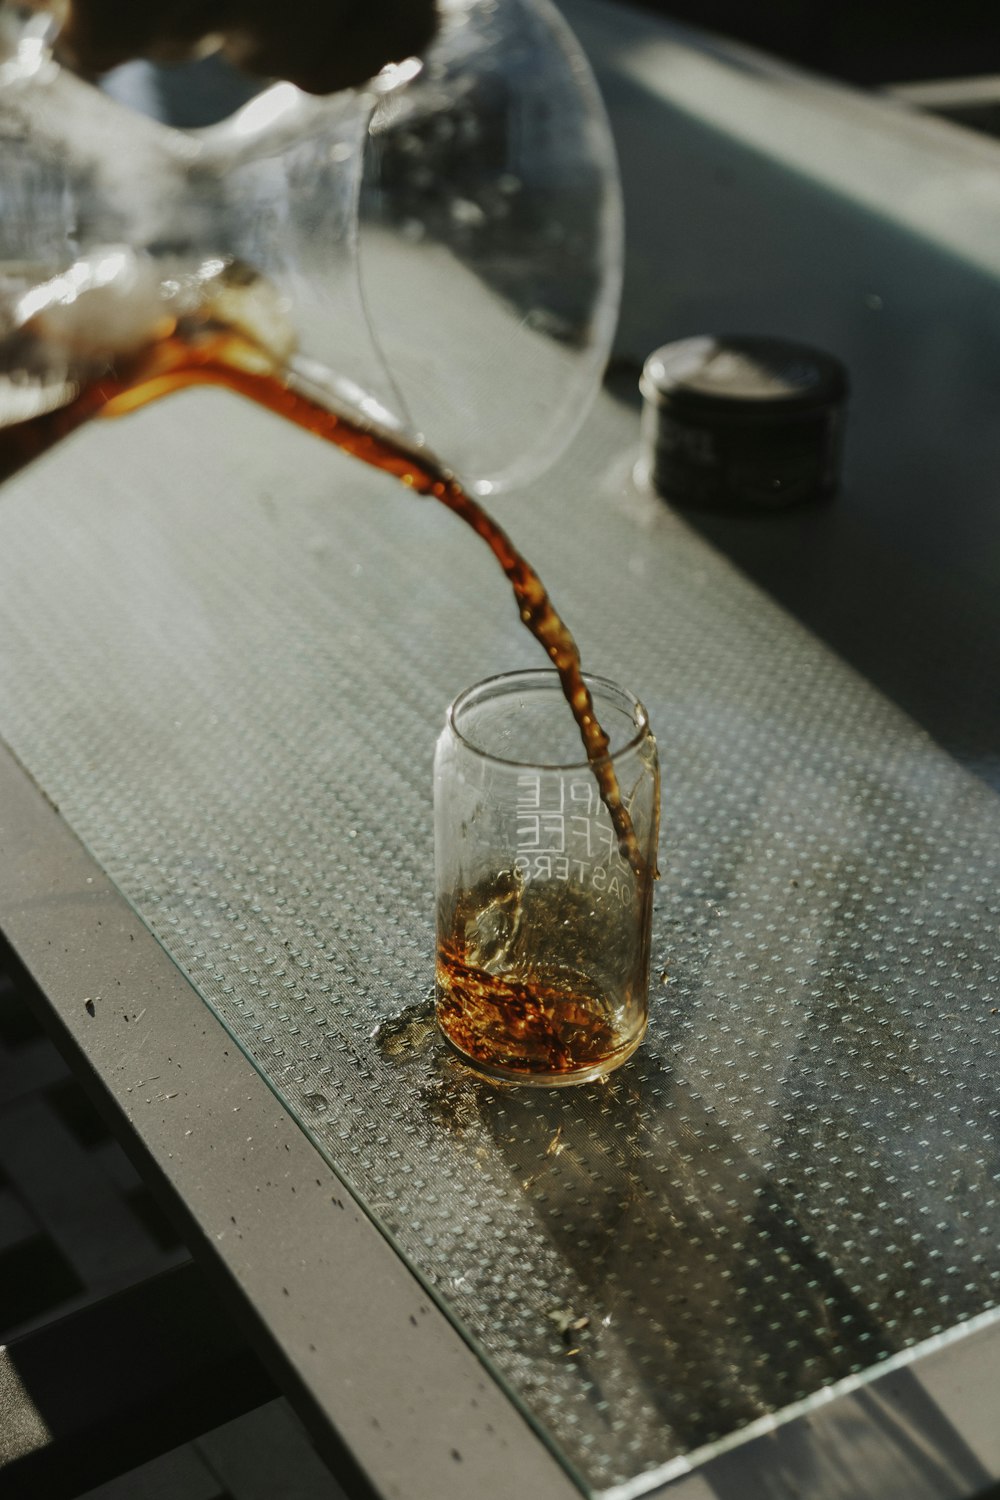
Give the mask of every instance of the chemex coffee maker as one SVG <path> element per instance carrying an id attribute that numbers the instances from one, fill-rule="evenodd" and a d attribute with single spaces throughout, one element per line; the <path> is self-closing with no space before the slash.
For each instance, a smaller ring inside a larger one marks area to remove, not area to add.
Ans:
<path id="1" fill-rule="evenodd" d="M 620 200 L 613 148 L 597 90 L 574 37 L 547 0 L 444 0 L 438 34 L 424 57 L 389 66 L 366 86 L 323 97 L 241 75 L 218 55 L 170 66 L 130 62 L 94 82 L 78 77 L 58 60 L 52 16 L 0 2 L 0 476 L 9 474 L 91 416 L 119 414 L 182 386 L 217 382 L 256 398 L 311 427 L 365 457 L 367 436 L 446 466 L 473 494 L 486 495 L 537 474 L 564 450 L 601 378 L 616 320 L 622 263 Z"/>

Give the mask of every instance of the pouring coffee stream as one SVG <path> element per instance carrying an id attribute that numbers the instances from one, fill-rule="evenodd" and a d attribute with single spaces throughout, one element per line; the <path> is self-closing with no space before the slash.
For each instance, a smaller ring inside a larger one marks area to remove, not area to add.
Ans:
<path id="1" fill-rule="evenodd" d="M 555 666 L 623 853 L 638 875 L 643 864 L 574 642 L 537 573 L 476 497 L 542 472 L 567 445 L 599 383 L 615 327 L 621 276 L 621 212 L 614 151 L 600 98 L 578 45 L 550 0 L 439 0 L 440 31 L 423 58 L 384 71 L 366 90 L 312 100 L 288 84 L 274 84 L 202 128 L 179 127 L 165 108 L 127 100 L 113 81 L 100 91 L 59 66 L 33 22 L 10 39 L 2 23 L 12 12 L 0 4 L 0 480 L 92 418 L 122 415 L 179 389 L 212 384 L 246 396 L 451 510 L 487 544 L 511 584 L 522 620 Z M 361 239 L 369 248 L 362 292 Z M 150 75 L 146 95 L 158 98 L 159 81 Z"/>
<path id="2" fill-rule="evenodd" d="M 296 355 L 291 337 L 275 315 L 274 297 L 247 268 L 214 262 L 156 283 L 151 267 L 130 252 L 111 248 L 91 264 L 79 263 L 67 274 L 24 289 L 7 311 L 10 326 L 0 345 L 0 480 L 5 479 L 92 418 L 124 415 L 174 391 L 211 384 L 245 396 L 451 510 L 486 543 L 510 582 L 523 623 L 545 650 L 556 670 L 625 859 L 640 876 L 643 863 L 609 752 L 609 739 L 598 721 L 582 670 L 579 650 L 536 571 L 491 516 L 434 454 L 392 431 L 342 409 L 323 372 Z"/>

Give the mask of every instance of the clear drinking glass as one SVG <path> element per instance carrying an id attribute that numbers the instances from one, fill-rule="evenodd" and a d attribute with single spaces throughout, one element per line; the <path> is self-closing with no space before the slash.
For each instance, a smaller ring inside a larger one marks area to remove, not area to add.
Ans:
<path id="1" fill-rule="evenodd" d="M 609 751 L 637 842 L 631 861 L 624 858 L 554 670 L 540 669 L 498 676 L 467 690 L 452 703 L 436 750 L 434 776 L 437 925 L 437 1019 L 446 1039 L 464 1059 L 492 1076 L 550 1087 L 603 1077 L 637 1049 L 647 1026 L 651 915 L 659 810 L 659 774 L 656 747 L 644 708 L 630 693 L 603 678 L 586 677 L 597 714 L 610 738 Z"/>

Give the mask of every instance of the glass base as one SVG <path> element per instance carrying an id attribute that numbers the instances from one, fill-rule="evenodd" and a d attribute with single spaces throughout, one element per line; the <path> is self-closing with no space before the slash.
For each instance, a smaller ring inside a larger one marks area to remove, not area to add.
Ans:
<path id="1" fill-rule="evenodd" d="M 467 1066 L 482 1077 L 506 1083 L 539 1088 L 562 1088 L 602 1079 L 625 1063 L 636 1051 L 644 1039 L 648 1023 L 644 1023 L 637 1035 L 618 1050 L 597 1061 L 569 1071 L 529 1071 L 486 1062 L 467 1053 L 454 1042 L 439 1021 L 438 1028 L 450 1051 Z"/>

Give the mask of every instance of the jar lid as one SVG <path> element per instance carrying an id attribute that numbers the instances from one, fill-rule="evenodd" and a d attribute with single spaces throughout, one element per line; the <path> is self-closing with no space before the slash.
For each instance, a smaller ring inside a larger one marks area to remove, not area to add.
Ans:
<path id="1" fill-rule="evenodd" d="M 645 362 L 640 388 L 645 399 L 659 406 L 668 406 L 681 416 L 742 416 L 761 419 L 786 416 L 841 402 L 847 394 L 847 376 L 843 365 L 832 355 L 791 341 L 754 336 L 698 336 L 670 343 L 655 351 Z"/>

